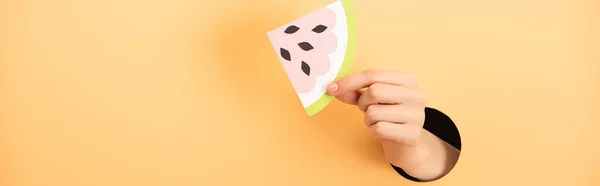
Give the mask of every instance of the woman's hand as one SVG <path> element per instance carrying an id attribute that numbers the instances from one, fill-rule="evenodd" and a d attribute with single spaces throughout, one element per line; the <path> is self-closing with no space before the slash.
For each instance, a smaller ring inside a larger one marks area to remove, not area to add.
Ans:
<path id="1" fill-rule="evenodd" d="M 405 146 L 414 146 L 419 138 L 425 118 L 426 95 L 418 88 L 415 78 L 411 74 L 390 71 L 376 70 L 368 70 L 353 75 L 341 78 L 327 87 L 328 93 L 335 96 L 341 101 L 345 103 L 356 105 L 365 113 L 365 124 L 370 130 L 375 137 L 389 140 Z"/>
<path id="2" fill-rule="evenodd" d="M 423 129 L 427 99 L 426 95 L 418 87 L 415 77 L 407 73 L 382 70 L 367 70 L 339 79 L 327 87 L 328 93 L 345 103 L 355 105 L 365 113 L 364 123 L 369 129 L 374 137 L 382 139 L 382 143 L 387 159 L 394 165 L 401 168 L 410 175 L 421 180 L 434 180 L 448 173 L 458 158 L 459 151 L 427 131 Z"/>

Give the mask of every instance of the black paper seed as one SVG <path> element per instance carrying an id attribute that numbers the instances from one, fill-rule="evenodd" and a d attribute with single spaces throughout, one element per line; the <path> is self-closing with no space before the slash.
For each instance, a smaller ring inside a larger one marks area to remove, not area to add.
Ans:
<path id="1" fill-rule="evenodd" d="M 291 61 L 291 56 L 288 50 L 281 48 L 280 49 L 280 53 L 281 57 L 288 61 Z"/>
<path id="2" fill-rule="evenodd" d="M 302 43 L 298 43 L 298 46 L 305 51 L 309 51 L 315 48 L 309 43 L 307 42 L 300 42 Z"/>
<path id="3" fill-rule="evenodd" d="M 287 34 L 292 34 L 298 31 L 300 28 L 294 25 L 290 25 L 292 26 L 287 27 L 285 31 L 283 32 Z"/>
<path id="4" fill-rule="evenodd" d="M 328 27 L 323 25 L 318 25 L 311 30 L 316 33 L 321 33 L 325 31 Z"/>
<path id="5" fill-rule="evenodd" d="M 306 62 L 302 61 L 301 66 L 301 70 L 308 76 L 310 76 L 310 69 L 311 71 L 310 67 Z"/>

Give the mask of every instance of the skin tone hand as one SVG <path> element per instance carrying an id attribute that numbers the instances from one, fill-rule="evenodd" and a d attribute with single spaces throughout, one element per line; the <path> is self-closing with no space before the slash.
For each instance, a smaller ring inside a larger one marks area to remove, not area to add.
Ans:
<path id="1" fill-rule="evenodd" d="M 381 139 L 386 158 L 392 164 L 403 169 L 408 174 L 423 181 L 435 180 L 447 174 L 457 162 L 460 151 L 423 128 L 425 118 L 426 96 L 418 87 L 415 79 L 411 74 L 382 70 L 367 70 L 337 80 L 328 86 L 327 91 L 341 101 L 348 104 L 355 105 L 365 113 L 364 123 L 374 137 Z"/>

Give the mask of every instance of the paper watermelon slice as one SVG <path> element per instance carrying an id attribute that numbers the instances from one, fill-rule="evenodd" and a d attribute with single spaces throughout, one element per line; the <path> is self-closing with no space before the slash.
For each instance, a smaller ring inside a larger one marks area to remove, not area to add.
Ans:
<path id="1" fill-rule="evenodd" d="M 326 93 L 326 86 L 337 78 L 347 75 L 351 67 L 353 60 L 356 47 L 356 26 L 353 8 L 350 0 L 339 0 L 331 4 L 307 15 L 269 32 L 268 36 L 292 84 L 309 116 L 311 116 L 319 112 L 335 98 Z"/>

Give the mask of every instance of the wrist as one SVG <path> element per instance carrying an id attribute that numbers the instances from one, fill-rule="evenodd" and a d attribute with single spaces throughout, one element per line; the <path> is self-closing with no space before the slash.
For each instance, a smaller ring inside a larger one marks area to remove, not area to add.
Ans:
<path id="1" fill-rule="evenodd" d="M 428 140 L 421 134 L 418 139 L 413 145 L 409 145 L 391 140 L 383 139 L 382 142 L 383 147 L 386 157 L 390 163 L 407 171 L 415 169 L 422 166 L 432 154 Z M 426 132 L 423 128 L 419 133 L 424 133 Z"/>
<path id="2" fill-rule="evenodd" d="M 393 165 L 402 169 L 411 176 L 424 181 L 427 180 L 437 179 L 439 176 L 444 174 L 445 169 L 443 168 L 444 164 L 440 159 L 444 155 L 437 149 L 440 149 L 439 141 L 436 136 L 423 129 L 418 141 L 414 145 L 410 146 L 404 145 L 400 143 L 389 140 L 382 140 L 382 144 L 384 147 L 385 154 L 389 162 Z"/>

